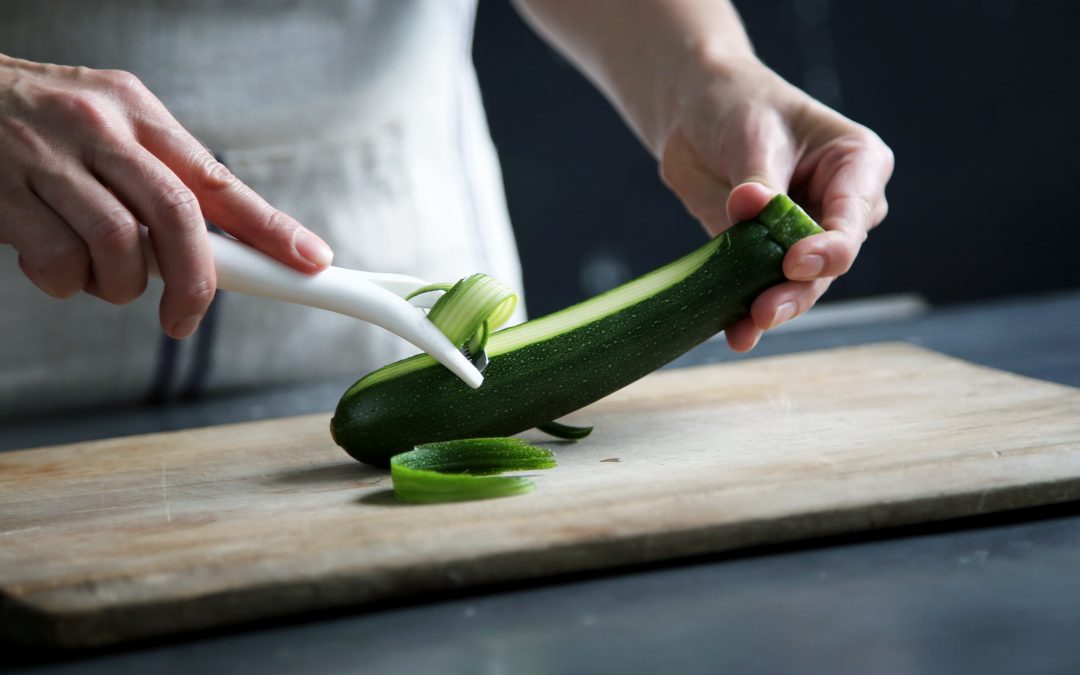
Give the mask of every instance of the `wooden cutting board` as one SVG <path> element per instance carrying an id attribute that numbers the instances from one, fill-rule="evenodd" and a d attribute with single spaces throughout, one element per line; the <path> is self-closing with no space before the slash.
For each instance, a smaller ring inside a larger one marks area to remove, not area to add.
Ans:
<path id="1" fill-rule="evenodd" d="M 656 373 L 578 414 L 574 419 L 596 425 L 593 437 L 577 443 L 551 443 L 561 466 L 536 475 L 536 493 L 495 501 L 418 506 L 395 503 L 387 473 L 354 462 L 331 442 L 325 414 L 99 441 L 0 454 L 0 627 L 7 638 L 64 645 L 92 645 L 221 625 L 318 608 L 361 604 L 390 597 L 629 564 L 1076 499 L 1080 494 L 1080 390 L 1007 374 L 898 343 L 801 354 Z"/>

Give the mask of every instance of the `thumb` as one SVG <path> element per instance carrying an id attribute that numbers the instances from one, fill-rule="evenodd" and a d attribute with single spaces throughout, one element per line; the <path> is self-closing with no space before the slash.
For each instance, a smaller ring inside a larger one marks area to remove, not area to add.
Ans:
<path id="1" fill-rule="evenodd" d="M 758 181 L 749 181 L 737 185 L 731 192 L 728 198 L 726 208 L 731 223 L 737 223 L 755 218 L 765 207 L 770 200 L 781 191 Z"/>
<path id="2" fill-rule="evenodd" d="M 733 224 L 754 218 L 775 194 L 787 191 L 794 168 L 795 158 L 794 141 L 789 130 L 777 114 L 760 114 L 751 125 L 740 127 L 740 132 L 729 138 L 723 153 L 728 176 L 733 187 L 726 204 L 727 214 Z"/>

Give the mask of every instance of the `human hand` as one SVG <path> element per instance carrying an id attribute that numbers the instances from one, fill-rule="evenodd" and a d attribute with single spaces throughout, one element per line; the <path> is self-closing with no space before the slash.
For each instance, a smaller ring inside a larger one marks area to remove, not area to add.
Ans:
<path id="1" fill-rule="evenodd" d="M 146 225 L 165 286 L 159 307 L 162 330 L 178 339 L 194 333 L 217 288 L 204 216 L 229 233 L 301 272 L 315 273 L 329 265 L 333 254 L 322 240 L 287 215 L 275 209 L 234 176 L 174 119 L 161 102 L 130 73 L 33 63 L 0 55 L 0 220 L 0 244 L 11 244 L 19 253 L 19 267 L 32 282 L 48 294 L 63 299 L 83 290 L 115 304 L 130 302 L 145 290 L 148 270 L 141 250 L 139 223 Z"/>
<path id="2" fill-rule="evenodd" d="M 706 63 L 681 82 L 675 121 L 660 150 L 662 178 L 714 237 L 734 223 L 754 218 L 776 192 L 786 192 L 827 230 L 798 242 L 786 253 L 782 267 L 788 280 L 766 291 L 753 302 L 750 314 L 724 331 L 732 349 L 745 352 L 755 347 L 763 332 L 804 313 L 822 296 L 833 280 L 850 268 L 870 230 L 883 220 L 888 210 L 884 190 L 893 169 L 893 153 L 875 133 L 817 102 L 751 57 Z"/>

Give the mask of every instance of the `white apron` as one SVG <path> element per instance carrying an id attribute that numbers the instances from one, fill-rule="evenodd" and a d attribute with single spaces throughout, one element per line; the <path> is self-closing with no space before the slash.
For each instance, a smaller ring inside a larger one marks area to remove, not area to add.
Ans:
<path id="1" fill-rule="evenodd" d="M 217 153 L 244 182 L 331 243 L 338 266 L 413 274 L 434 281 L 452 281 L 472 272 L 486 272 L 521 291 L 520 271 L 504 199 L 499 167 L 486 125 L 470 54 L 476 0 L 155 0 L 5 1 L 0 29 L 0 53 L 31 60 L 135 72 L 188 130 Z M 0 245 L 0 418 L 91 404 L 133 402 L 190 388 L 201 391 L 281 384 L 364 373 L 415 350 L 410 345 L 379 328 L 325 312 L 227 293 L 218 295 L 210 329 L 179 343 L 164 345 L 157 318 L 160 282 L 154 281 L 138 301 L 120 308 L 85 295 L 62 301 L 44 295 L 19 273 L 13 248 Z"/>

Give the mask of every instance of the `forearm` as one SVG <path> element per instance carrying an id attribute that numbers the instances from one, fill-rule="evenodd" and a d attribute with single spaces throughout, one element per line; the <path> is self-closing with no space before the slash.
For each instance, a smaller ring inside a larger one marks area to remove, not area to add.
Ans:
<path id="1" fill-rule="evenodd" d="M 806 311 L 822 294 L 834 278 L 847 272 L 869 230 L 882 221 L 888 208 L 883 189 L 893 169 L 892 153 L 875 133 L 819 103 L 769 70 L 757 60 L 731 0 L 515 0 L 527 18 L 607 95 L 659 160 L 661 178 L 708 231 L 715 236 L 741 220 L 753 218 L 777 192 L 788 192 L 810 209 L 827 232 L 805 238 L 788 250 L 783 269 L 789 280 L 762 293 L 753 303 L 750 316 L 724 331 L 731 346 L 740 351 L 751 349 L 763 332 Z"/>
<path id="2" fill-rule="evenodd" d="M 679 112 L 688 78 L 693 78 L 700 64 L 734 63 L 754 58 L 752 48 L 736 11 L 728 0 L 514 0 L 520 11 L 539 33 L 557 48 L 603 91 L 651 150 L 658 156 Z"/>

